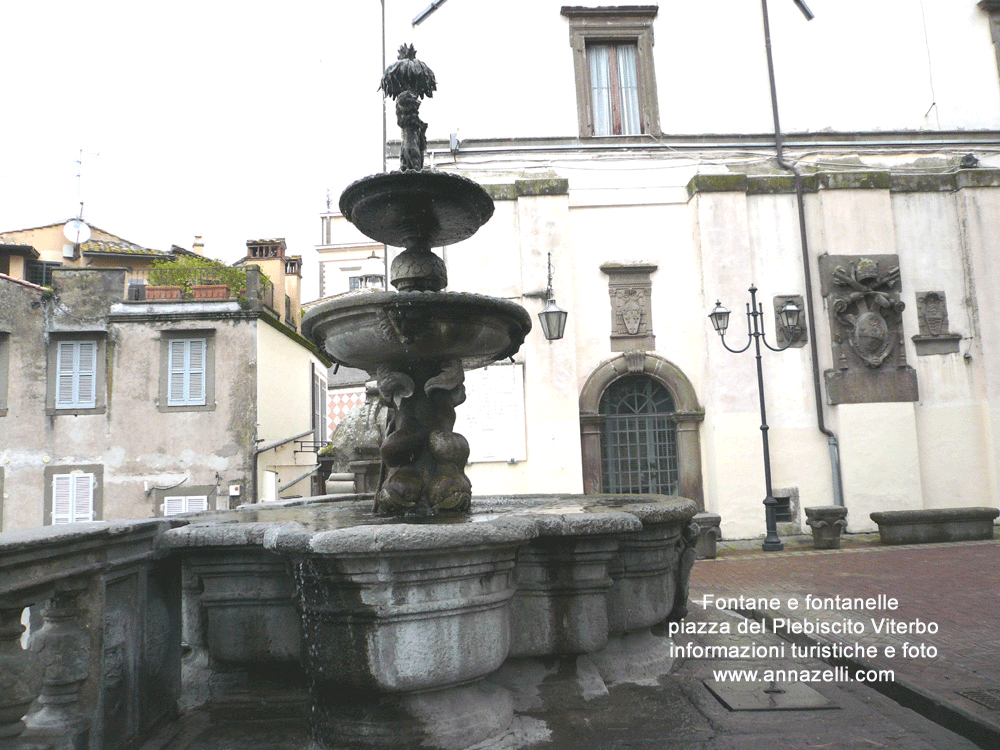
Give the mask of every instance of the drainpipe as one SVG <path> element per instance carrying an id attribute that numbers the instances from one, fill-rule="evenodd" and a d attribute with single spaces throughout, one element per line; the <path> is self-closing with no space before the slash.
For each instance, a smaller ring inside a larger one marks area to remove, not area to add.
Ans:
<path id="1" fill-rule="evenodd" d="M 293 436 L 258 448 L 252 454 L 251 494 L 252 502 L 256 504 L 259 502 L 257 477 L 258 469 L 258 461 L 260 454 L 274 449 L 298 439 L 302 438 L 313 433 L 315 429 L 311 428 Z"/>
<path id="2" fill-rule="evenodd" d="M 794 175 L 794 186 L 797 204 L 804 275 L 806 309 L 815 401 L 819 431 L 827 437 L 830 455 L 834 501 L 837 506 L 844 505 L 838 441 L 836 434 L 826 426 L 825 422 L 814 313 L 815 309 L 807 235 L 802 173 L 796 166 L 785 161 L 783 149 L 783 135 L 780 127 L 774 69 L 771 46 L 767 0 L 761 0 L 765 43 L 777 158 L 777 164 Z M 802 10 L 808 20 L 812 20 L 812 14 Z"/>

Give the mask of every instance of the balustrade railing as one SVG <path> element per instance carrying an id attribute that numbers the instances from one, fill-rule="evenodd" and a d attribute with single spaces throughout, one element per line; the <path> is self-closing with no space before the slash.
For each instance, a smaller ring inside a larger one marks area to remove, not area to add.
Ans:
<path id="1" fill-rule="evenodd" d="M 113 522 L 42 528 L 0 535 L 0 748 L 24 750 L 114 750 L 133 746 L 175 716 L 180 689 L 180 578 L 177 561 L 158 552 L 154 541 L 173 523 L 162 520 Z"/>

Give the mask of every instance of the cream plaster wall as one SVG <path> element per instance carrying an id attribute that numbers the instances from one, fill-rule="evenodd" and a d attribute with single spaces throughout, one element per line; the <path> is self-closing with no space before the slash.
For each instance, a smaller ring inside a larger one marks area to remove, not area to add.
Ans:
<path id="1" fill-rule="evenodd" d="M 317 373 L 325 379 L 327 367 L 319 358 L 293 339 L 260 320 L 256 329 L 256 371 L 257 435 L 260 447 L 289 438 L 311 428 L 312 387 L 310 362 L 314 365 Z M 308 496 L 311 491 L 308 477 L 283 491 L 284 488 L 316 464 L 315 452 L 295 452 L 298 446 L 294 441 L 278 448 L 262 453 L 258 461 L 258 489 L 263 492 L 265 471 L 277 471 L 279 480 L 278 491 L 281 496 Z M 312 435 L 308 435 L 301 440 L 313 440 Z"/>
<path id="2" fill-rule="evenodd" d="M 957 4 L 952 0 L 880 0 L 840 0 L 815 7 L 816 18 L 808 23 L 792 3 L 772 3 L 769 8 L 777 87 L 782 99 L 782 123 L 787 132 L 987 129 L 1000 127 L 1000 89 L 986 14 L 971 1 Z M 457 130 L 462 138 L 577 136 L 576 102 L 567 20 L 560 15 L 561 0 L 510 0 L 501 7 L 476 2 L 444 5 L 417 27 L 410 21 L 428 5 L 424 0 L 386 0 L 387 57 L 391 62 L 400 43 L 415 43 L 419 57 L 435 70 L 442 93 L 423 104 L 429 139 L 444 139 Z M 711 3 L 661 3 L 654 24 L 654 57 L 662 131 L 674 134 L 729 133 L 766 133 L 772 128 L 760 5 L 739 0 L 719 0 Z M 582 0 L 573 5 L 608 5 L 596 0 Z M 489 28 L 490 34 L 461 32 L 473 28 Z"/>

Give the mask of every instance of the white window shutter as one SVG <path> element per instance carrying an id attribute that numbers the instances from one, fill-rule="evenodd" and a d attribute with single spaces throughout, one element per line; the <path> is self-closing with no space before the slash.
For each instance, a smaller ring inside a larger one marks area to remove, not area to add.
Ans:
<path id="1" fill-rule="evenodd" d="M 53 475 L 52 506 L 52 524 L 59 524 L 72 523 L 73 519 L 73 475 L 69 474 Z"/>
<path id="2" fill-rule="evenodd" d="M 185 502 L 186 498 L 182 496 L 174 496 L 164 498 L 164 515 L 167 516 L 175 515 L 184 512 L 185 508 Z"/>
<path id="3" fill-rule="evenodd" d="M 74 342 L 61 341 L 57 346 L 56 391 L 56 406 L 69 406 L 75 403 L 75 397 L 73 392 L 75 361 L 75 349 Z"/>
<path id="4" fill-rule="evenodd" d="M 94 520 L 93 500 L 95 479 L 94 475 L 89 473 L 73 474 L 73 495 L 74 499 L 73 522 L 88 522 Z"/>
<path id="5" fill-rule="evenodd" d="M 85 408 L 93 408 L 96 404 L 97 344 L 93 341 L 82 341 L 77 343 L 77 377 L 78 383 L 76 405 Z"/>
<path id="6" fill-rule="evenodd" d="M 193 339 L 188 342 L 188 387 L 188 404 L 205 405 L 205 375 L 206 339 Z"/>
<path id="7" fill-rule="evenodd" d="M 208 510 L 208 503 L 207 496 L 192 496 L 187 498 L 187 508 L 188 512 L 199 512 Z"/>
<path id="8" fill-rule="evenodd" d="M 168 360 L 168 405 L 181 405 L 186 404 L 186 395 L 184 391 L 185 379 L 185 340 L 178 339 L 169 341 Z"/>
<path id="9" fill-rule="evenodd" d="M 56 374 L 56 393 L 55 402 L 57 408 L 92 408 L 96 407 L 97 363 L 98 343 L 94 341 L 62 341 L 57 343 Z"/>
<path id="10" fill-rule="evenodd" d="M 206 401 L 206 361 L 207 341 L 203 338 L 197 339 L 174 339 L 169 342 L 168 351 L 168 406 L 204 405 Z"/>

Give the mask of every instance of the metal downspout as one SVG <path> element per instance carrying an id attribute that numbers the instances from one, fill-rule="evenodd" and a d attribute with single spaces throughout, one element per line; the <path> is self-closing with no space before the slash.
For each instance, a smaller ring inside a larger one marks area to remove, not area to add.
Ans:
<path id="1" fill-rule="evenodd" d="M 253 503 L 259 503 L 257 478 L 258 468 L 258 461 L 260 454 L 269 451 L 313 433 L 315 429 L 311 428 L 293 436 L 258 448 L 252 453 L 252 469 L 251 476 L 252 488 L 251 497 Z"/>
<path id="2" fill-rule="evenodd" d="M 814 311 L 815 310 L 808 245 L 802 174 L 798 168 L 784 160 L 782 131 L 780 127 L 774 69 L 771 46 L 767 0 L 761 0 L 765 42 L 777 158 L 777 165 L 793 173 L 800 232 L 800 241 L 803 263 L 808 332 L 816 409 L 819 431 L 828 438 L 831 464 L 834 504 L 838 506 L 844 506 L 838 437 L 825 424 Z"/>

